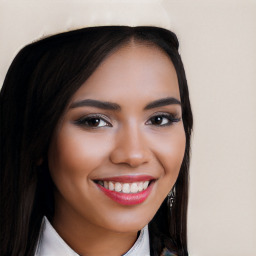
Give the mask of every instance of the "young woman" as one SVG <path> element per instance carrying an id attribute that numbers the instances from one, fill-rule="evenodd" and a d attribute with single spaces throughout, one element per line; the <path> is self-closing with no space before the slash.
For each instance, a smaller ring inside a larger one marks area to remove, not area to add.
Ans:
<path id="1" fill-rule="evenodd" d="M 192 116 L 186 79 L 181 59 L 178 50 L 178 41 L 174 33 L 164 29 L 155 27 L 140 27 L 111 26 L 86 28 L 52 36 L 29 45 L 22 49 L 14 60 L 8 72 L 2 89 L 0 103 L 1 121 L 1 256 L 62 255 L 183 255 L 187 255 L 186 223 L 188 194 L 188 173 Z"/>

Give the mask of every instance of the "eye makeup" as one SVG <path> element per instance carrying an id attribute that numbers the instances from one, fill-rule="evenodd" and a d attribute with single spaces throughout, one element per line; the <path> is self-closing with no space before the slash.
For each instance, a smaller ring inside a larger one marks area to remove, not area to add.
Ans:
<path id="1" fill-rule="evenodd" d="M 169 126 L 180 121 L 182 120 L 180 119 L 182 118 L 178 117 L 178 114 L 174 114 L 165 112 L 158 112 L 151 116 L 149 120 L 145 123 L 148 125 L 163 126 Z"/>
<path id="2" fill-rule="evenodd" d="M 112 127 L 111 121 L 110 120 L 107 116 L 100 114 L 91 114 L 84 116 L 78 119 L 74 122 L 75 124 L 84 128 L 90 129 L 94 129 L 102 127 Z"/>

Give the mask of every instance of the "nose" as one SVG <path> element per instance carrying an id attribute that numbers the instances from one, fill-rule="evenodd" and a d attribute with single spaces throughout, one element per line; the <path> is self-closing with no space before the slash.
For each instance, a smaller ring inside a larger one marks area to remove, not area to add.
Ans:
<path id="1" fill-rule="evenodd" d="M 127 129 L 122 129 L 122 131 L 117 134 L 115 144 L 115 146 L 110 155 L 110 159 L 112 163 L 117 164 L 126 164 L 134 168 L 146 163 L 149 162 L 150 158 L 150 151 L 147 144 L 146 140 L 144 138 L 142 131 L 141 131 L 137 128 L 125 128 Z"/>

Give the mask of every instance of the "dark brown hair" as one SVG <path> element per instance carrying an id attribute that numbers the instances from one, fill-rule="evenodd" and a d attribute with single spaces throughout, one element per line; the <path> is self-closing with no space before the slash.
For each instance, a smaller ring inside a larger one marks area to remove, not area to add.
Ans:
<path id="1" fill-rule="evenodd" d="M 187 256 L 187 225 L 188 177 L 190 146 L 190 138 L 193 121 L 186 78 L 182 62 L 178 50 L 179 45 L 176 35 L 168 30 L 152 27 L 107 26 L 86 28 L 56 35 L 46 38 L 25 47 L 18 53 L 7 73 L 0 95 L 0 129 L 1 167 L 0 171 L 1 193 L 1 237 L 0 252 L 2 256 L 33 256 L 35 251 L 42 219 L 45 214 L 50 220 L 54 213 L 53 184 L 49 174 L 47 160 L 39 167 L 38 160 L 44 155 L 46 160 L 47 153 L 52 134 L 62 114 L 74 93 L 90 76 L 104 59 L 114 50 L 127 43 L 132 39 L 139 42 L 153 44 L 165 51 L 175 66 L 178 78 L 182 107 L 182 113 L 186 138 L 186 149 L 180 172 L 175 187 L 176 194 L 173 206 L 171 208 L 167 197 L 153 219 L 149 224 L 151 255 L 158 256 L 165 247 L 178 255 Z"/>

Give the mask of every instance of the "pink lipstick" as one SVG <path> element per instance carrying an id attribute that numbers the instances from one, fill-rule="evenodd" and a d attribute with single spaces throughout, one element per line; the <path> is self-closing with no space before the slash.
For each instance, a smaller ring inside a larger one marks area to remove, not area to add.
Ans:
<path id="1" fill-rule="evenodd" d="M 117 176 L 104 178 L 96 181 L 95 182 L 99 189 L 107 196 L 111 199 L 120 204 L 125 205 L 134 205 L 139 204 L 145 201 L 148 197 L 152 189 L 155 179 L 154 177 L 147 175 L 128 175 L 124 176 Z"/>

